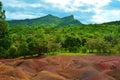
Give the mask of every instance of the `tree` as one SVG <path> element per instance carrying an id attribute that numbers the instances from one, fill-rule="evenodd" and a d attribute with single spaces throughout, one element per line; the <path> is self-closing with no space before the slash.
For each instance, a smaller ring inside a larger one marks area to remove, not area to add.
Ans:
<path id="1" fill-rule="evenodd" d="M 48 41 L 47 48 L 49 53 L 50 52 L 59 52 L 61 48 L 61 45 L 58 43 L 52 41 Z"/>
<path id="2" fill-rule="evenodd" d="M 2 10 L 2 2 L 0 2 L 0 20 L 5 20 L 6 16 L 5 15 L 5 10 Z"/>
<path id="3" fill-rule="evenodd" d="M 106 54 L 107 53 L 108 54 L 110 50 L 110 45 L 111 47 L 110 43 L 105 41 L 106 40 L 100 39 L 89 39 L 91 40 L 87 40 L 86 47 L 89 51 L 90 52 L 92 53 L 97 52 L 97 54 L 104 54 L 102 53 Z"/>
<path id="4" fill-rule="evenodd" d="M 19 54 L 19 56 L 23 56 L 25 57 L 30 54 L 28 52 L 29 48 L 28 50 L 28 46 L 27 42 L 23 41 L 19 46 L 18 48 Z"/>
<path id="5" fill-rule="evenodd" d="M 5 20 L 5 10 L 2 10 L 2 3 L 0 1 L 0 49 L 1 49 L 3 50 L 0 50 L 0 54 L 1 53 L 7 53 L 3 51 L 8 50 L 9 46 L 10 48 L 11 42 L 10 37 L 9 37 L 7 28 L 8 26 L 8 24 Z M 4 55 L 5 55 L 6 54 L 4 54 Z"/>
<path id="6" fill-rule="evenodd" d="M 100 40 L 99 38 L 96 42 L 96 50 L 99 55 L 100 53 L 103 54 L 109 54 L 110 48 L 111 48 L 111 44 L 108 42 L 102 39 Z"/>
<path id="7" fill-rule="evenodd" d="M 108 34 L 104 36 L 104 38 L 106 41 L 111 43 L 114 48 L 114 44 L 115 46 L 118 42 L 117 39 L 118 37 L 116 35 L 112 34 Z"/>
<path id="8" fill-rule="evenodd" d="M 5 10 L 2 10 L 2 2 L 0 2 L 0 38 L 5 37 L 5 35 L 7 28 L 8 24 L 5 20 Z"/>
<path id="9" fill-rule="evenodd" d="M 17 52 L 17 47 L 13 45 L 9 48 L 9 52 L 8 50 L 9 54 L 9 57 L 12 58 L 19 57 L 19 54 Z"/>
<path id="10" fill-rule="evenodd" d="M 38 54 L 38 56 L 41 56 L 45 54 L 42 54 L 47 52 L 47 46 L 45 41 L 41 41 L 36 39 L 32 39 L 28 38 L 30 39 L 26 41 L 28 41 L 28 46 L 29 54 L 32 56 L 36 54 Z M 29 41 L 30 40 L 32 41 Z"/>
<path id="11" fill-rule="evenodd" d="M 71 52 L 79 52 L 79 48 L 81 47 L 81 40 L 79 38 L 71 37 L 67 37 L 62 45 L 62 47 L 67 49 Z"/>
<path id="12" fill-rule="evenodd" d="M 85 45 L 88 50 L 89 50 L 89 53 L 93 53 L 95 49 L 96 45 L 96 43 L 95 39 L 89 39 L 88 41 L 87 39 L 86 45 Z"/>
<path id="13" fill-rule="evenodd" d="M 82 41 L 82 46 L 85 46 L 86 42 L 87 42 L 85 38 L 83 38 Z"/>
<path id="14" fill-rule="evenodd" d="M 32 39 L 31 40 L 28 44 L 29 53 L 32 57 L 34 54 L 38 54 L 39 53 L 38 49 L 39 47 L 39 43 L 36 41 Z"/>

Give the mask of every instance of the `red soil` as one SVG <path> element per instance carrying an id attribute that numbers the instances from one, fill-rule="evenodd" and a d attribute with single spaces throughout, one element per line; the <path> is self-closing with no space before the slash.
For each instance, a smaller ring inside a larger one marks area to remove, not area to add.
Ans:
<path id="1" fill-rule="evenodd" d="M 89 55 L 85 56 L 54 56 L 41 58 L 41 57 L 34 58 L 28 59 L 0 59 L 0 80 L 120 80 L 120 55 L 103 56 L 93 55 Z"/>

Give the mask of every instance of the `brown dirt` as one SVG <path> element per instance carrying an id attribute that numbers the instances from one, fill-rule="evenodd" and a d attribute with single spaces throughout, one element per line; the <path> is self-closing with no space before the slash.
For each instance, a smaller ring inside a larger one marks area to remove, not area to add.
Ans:
<path id="1" fill-rule="evenodd" d="M 45 57 L 43 58 L 39 57 L 28 59 L 0 59 L 0 80 L 120 80 L 120 55 L 103 56 L 97 55 L 88 55 L 84 56 L 55 56 Z"/>

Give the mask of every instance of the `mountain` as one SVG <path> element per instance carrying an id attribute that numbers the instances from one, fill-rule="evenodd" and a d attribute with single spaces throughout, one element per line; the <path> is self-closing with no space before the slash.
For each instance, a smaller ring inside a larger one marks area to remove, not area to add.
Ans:
<path id="1" fill-rule="evenodd" d="M 75 20 L 73 15 L 68 16 L 60 19 L 62 19 L 62 20 L 60 24 L 57 26 L 78 26 L 82 24 L 83 23 L 81 23 L 77 20 Z"/>
<path id="2" fill-rule="evenodd" d="M 120 25 L 120 21 L 113 21 L 104 23 L 102 24 L 114 25 Z"/>
<path id="3" fill-rule="evenodd" d="M 72 15 L 62 18 L 57 17 L 50 14 L 47 15 L 39 18 L 32 19 L 18 20 L 14 20 L 8 21 L 8 22 L 11 27 L 22 26 L 78 26 L 82 24 L 80 21 L 74 19 L 74 16 Z"/>

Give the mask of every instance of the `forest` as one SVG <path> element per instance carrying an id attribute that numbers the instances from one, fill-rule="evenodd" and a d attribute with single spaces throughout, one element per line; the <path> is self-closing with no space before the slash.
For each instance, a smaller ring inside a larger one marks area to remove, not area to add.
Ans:
<path id="1" fill-rule="evenodd" d="M 69 53 L 67 54 L 71 55 L 71 53 L 77 54 L 78 52 L 81 56 L 81 54 L 91 54 L 104 55 L 119 54 L 120 52 L 120 21 L 116 21 L 107 23 L 99 24 L 83 24 L 77 20 L 74 19 L 73 15 L 67 17 L 61 18 L 56 17 L 51 15 L 48 15 L 39 19 L 35 19 L 18 21 L 5 21 L 5 12 L 6 11 L 2 10 L 2 3 L 0 3 L 0 57 L 3 58 L 11 58 L 28 57 L 39 56 L 43 56 L 60 55 L 60 54 L 64 55 L 64 53 Z"/>

